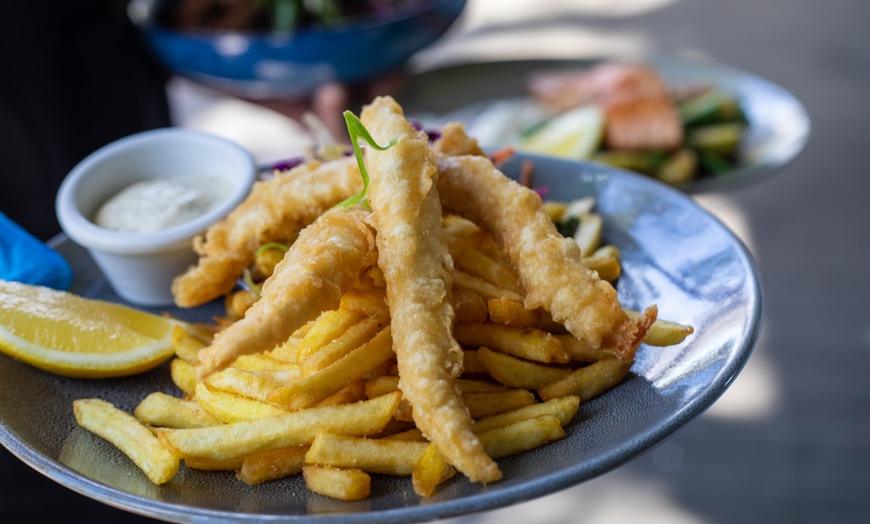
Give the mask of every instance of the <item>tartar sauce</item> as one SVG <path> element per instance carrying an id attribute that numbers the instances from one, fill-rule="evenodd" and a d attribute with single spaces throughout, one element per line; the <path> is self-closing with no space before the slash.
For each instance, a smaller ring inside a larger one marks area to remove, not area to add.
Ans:
<path id="1" fill-rule="evenodd" d="M 99 226 L 116 231 L 144 233 L 157 231 L 185 223 L 202 215 L 211 209 L 229 195 L 229 184 L 220 177 L 191 175 L 167 178 L 156 178 L 132 184 L 110 198 L 99 208 L 94 221 Z"/>

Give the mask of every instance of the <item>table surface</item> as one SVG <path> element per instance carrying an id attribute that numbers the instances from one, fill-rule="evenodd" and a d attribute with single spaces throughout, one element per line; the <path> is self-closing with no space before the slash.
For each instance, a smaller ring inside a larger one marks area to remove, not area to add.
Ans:
<path id="1" fill-rule="evenodd" d="M 470 0 L 467 11 L 445 40 L 415 58 L 414 67 L 427 68 L 455 60 L 558 57 L 562 58 L 649 53 L 707 57 L 768 79 L 787 88 L 806 106 L 814 128 L 805 152 L 777 175 L 756 185 L 697 197 L 698 202 L 723 220 L 746 243 L 759 264 L 765 299 L 764 326 L 759 344 L 741 376 L 711 409 L 665 442 L 617 470 L 571 489 L 509 508 L 453 519 L 452 524 L 528 522 L 723 522 L 864 522 L 870 507 L 870 383 L 864 375 L 870 367 L 870 316 L 866 301 L 870 288 L 870 204 L 870 179 L 864 166 L 870 165 L 870 105 L 866 102 L 870 79 L 870 1 L 795 2 L 790 0 L 627 0 L 620 2 L 553 0 Z M 152 522 L 94 502 L 51 482 L 0 449 L 0 521 L 56 521 L 73 514 L 77 522 Z M 176 118 L 183 118 L 190 94 L 175 98 Z"/>

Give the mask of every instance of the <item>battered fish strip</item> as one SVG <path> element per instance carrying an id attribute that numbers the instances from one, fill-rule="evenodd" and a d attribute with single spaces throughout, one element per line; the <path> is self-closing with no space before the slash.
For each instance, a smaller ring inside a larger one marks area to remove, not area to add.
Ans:
<path id="1" fill-rule="evenodd" d="M 195 307 L 230 292 L 245 269 L 253 262 L 256 250 L 265 243 L 286 241 L 328 209 L 361 189 L 362 183 L 357 165 L 351 157 L 326 163 L 314 161 L 277 175 L 273 179 L 256 183 L 247 199 L 223 220 L 210 227 L 205 234 L 194 239 L 194 249 L 200 256 L 199 263 L 174 280 L 172 290 L 177 305 L 181 307 Z"/>
<path id="2" fill-rule="evenodd" d="M 368 198 L 373 211 L 371 217 L 377 231 L 378 264 L 384 274 L 392 322 L 393 347 L 397 356 L 402 394 L 412 404 L 416 425 L 439 449 L 448 461 L 473 481 L 492 482 L 502 478 L 498 466 L 486 453 L 480 441 L 472 430 L 472 421 L 456 387 L 456 380 L 462 368 L 462 351 L 452 334 L 453 320 L 451 269 L 453 265 L 445 244 L 440 200 L 434 181 L 437 175 L 433 154 L 424 135 L 415 131 L 404 117 L 401 107 L 390 97 L 376 99 L 362 110 L 361 120 L 377 143 L 384 143 L 399 136 L 397 144 L 384 151 L 367 150 L 366 164 L 371 176 Z"/>
<path id="3" fill-rule="evenodd" d="M 300 327 L 325 311 L 338 309 L 343 292 L 359 282 L 361 271 L 374 264 L 377 258 L 374 233 L 366 223 L 367 211 L 334 209 L 320 216 L 315 222 L 303 230 L 288 252 L 263 285 L 260 299 L 246 312 L 245 317 L 218 334 L 211 345 L 199 351 L 197 373 L 201 379 L 231 364 L 238 356 L 268 350 L 285 340 Z"/>
<path id="4" fill-rule="evenodd" d="M 614 288 L 581 262 L 581 251 L 576 242 L 560 235 L 543 209 L 540 197 L 532 191 L 511 180 L 495 168 L 489 159 L 478 156 L 439 156 L 437 160 L 438 170 L 437 187 L 444 207 L 474 222 L 489 232 L 501 247 L 517 270 L 526 293 L 525 308 L 532 310 L 541 307 L 550 312 L 554 320 L 564 325 L 572 335 L 594 347 L 606 347 L 625 360 L 632 359 L 650 315 L 655 319 L 655 310 L 648 311 L 644 322 L 633 323 L 623 311 Z"/>

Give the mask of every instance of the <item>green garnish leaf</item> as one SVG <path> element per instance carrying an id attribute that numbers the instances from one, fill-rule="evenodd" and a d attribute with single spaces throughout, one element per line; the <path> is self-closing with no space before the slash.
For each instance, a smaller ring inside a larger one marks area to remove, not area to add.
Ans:
<path id="1" fill-rule="evenodd" d="M 265 251 L 272 250 L 279 250 L 286 254 L 289 250 L 289 246 L 276 242 L 271 242 L 261 245 L 255 253 L 255 256 L 261 256 Z"/>
<path id="2" fill-rule="evenodd" d="M 261 287 L 255 283 L 251 274 L 250 269 L 246 268 L 243 273 L 243 281 L 250 291 L 252 291 L 257 297 L 261 297 Z"/>
<path id="3" fill-rule="evenodd" d="M 359 203 L 366 205 L 367 191 L 369 186 L 370 180 L 365 164 L 359 141 L 363 140 L 371 147 L 379 151 L 383 151 L 395 145 L 398 141 L 398 137 L 393 138 L 389 143 L 384 146 L 378 145 L 358 117 L 348 110 L 343 113 L 351 142 L 353 146 L 355 155 L 363 181 L 364 186 L 362 190 L 358 193 L 341 202 L 338 206 L 343 208 L 347 208 Z"/>

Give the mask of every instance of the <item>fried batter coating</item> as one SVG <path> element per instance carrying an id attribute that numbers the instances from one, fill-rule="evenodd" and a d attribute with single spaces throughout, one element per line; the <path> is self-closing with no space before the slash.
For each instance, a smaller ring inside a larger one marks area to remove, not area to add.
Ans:
<path id="1" fill-rule="evenodd" d="M 444 125 L 441 131 L 441 136 L 434 142 L 433 146 L 434 152 L 452 156 L 466 155 L 487 156 L 476 139 L 466 134 L 464 124 L 456 122 L 451 122 Z"/>
<path id="2" fill-rule="evenodd" d="M 373 210 L 372 219 L 377 231 L 378 263 L 384 274 L 392 321 L 393 346 L 397 356 L 401 390 L 413 407 L 416 424 L 454 466 L 473 481 L 490 482 L 502 478 L 498 465 L 486 454 L 478 437 L 473 433 L 471 418 L 456 387 L 456 380 L 462 368 L 462 351 L 452 335 L 454 316 L 450 273 L 453 265 L 445 243 L 440 200 L 434 181 L 437 175 L 433 154 L 424 135 L 415 131 L 404 117 L 401 107 L 390 97 L 376 99 L 363 109 L 361 119 L 377 143 L 383 144 L 398 136 L 397 144 L 385 151 L 368 150 L 366 163 L 371 176 L 368 199 Z"/>
<path id="3" fill-rule="evenodd" d="M 263 286 L 261 297 L 246 313 L 245 317 L 218 334 L 211 345 L 198 352 L 199 363 L 197 372 L 201 379 L 231 364 L 238 356 L 268 350 L 287 339 L 295 330 L 325 311 L 337 309 L 344 292 L 359 281 L 361 271 L 374 264 L 377 258 L 374 233 L 366 223 L 367 211 L 334 209 L 325 213 L 303 231 Z"/>
<path id="4" fill-rule="evenodd" d="M 210 227 L 205 234 L 194 239 L 194 249 L 200 256 L 199 263 L 174 280 L 172 290 L 177 305 L 181 307 L 195 307 L 227 293 L 232 289 L 243 272 L 253 261 L 256 250 L 265 243 L 286 241 L 328 209 L 361 189 L 362 183 L 357 164 L 351 158 L 328 162 L 314 161 L 277 175 L 272 179 L 256 183 L 247 199 L 224 219 Z"/>
<path id="5" fill-rule="evenodd" d="M 438 156 L 437 161 L 439 173 L 437 185 L 444 207 L 476 223 L 488 231 L 504 251 L 518 272 L 527 294 L 524 305 L 531 310 L 541 307 L 550 312 L 554 320 L 562 324 L 576 337 L 594 347 L 606 347 L 622 358 L 632 357 L 639 328 L 622 310 L 616 291 L 608 282 L 602 280 L 581 262 L 581 251 L 576 242 L 560 235 L 543 209 L 542 201 L 536 193 L 511 180 L 495 168 L 489 159 L 477 156 Z"/>

